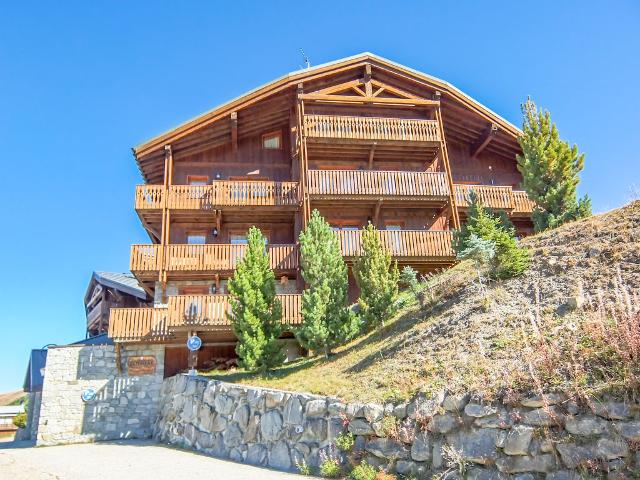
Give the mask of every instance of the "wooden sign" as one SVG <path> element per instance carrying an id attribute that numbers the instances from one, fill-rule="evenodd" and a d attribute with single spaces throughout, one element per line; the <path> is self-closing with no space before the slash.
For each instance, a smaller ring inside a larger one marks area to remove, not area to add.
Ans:
<path id="1" fill-rule="evenodd" d="M 156 358 L 153 356 L 137 356 L 133 357 L 128 357 L 127 368 L 128 375 L 132 376 L 147 375 L 154 374 L 156 369 Z"/>

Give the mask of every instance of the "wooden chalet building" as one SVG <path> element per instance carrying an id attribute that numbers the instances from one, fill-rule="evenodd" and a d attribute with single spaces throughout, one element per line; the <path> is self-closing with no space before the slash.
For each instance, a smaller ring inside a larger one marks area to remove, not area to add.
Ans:
<path id="1" fill-rule="evenodd" d="M 518 187 L 522 179 L 516 167 L 519 129 L 450 84 L 372 54 L 367 53 L 294 72 L 243 95 L 134 148 L 135 157 L 145 183 L 135 188 L 135 208 L 151 242 L 132 246 L 130 268 L 142 287 L 156 300 L 153 308 L 112 308 L 109 334 L 117 343 L 158 342 L 183 346 L 166 360 L 186 363 L 185 340 L 189 334 L 197 333 L 211 351 L 202 355 L 233 354 L 234 337 L 225 315 L 228 305 L 226 283 L 244 252 L 248 227 L 257 225 L 268 238 L 268 250 L 283 305 L 283 321 L 290 324 L 300 323 L 300 278 L 297 240 L 313 209 L 318 209 L 334 228 L 348 263 L 360 253 L 360 229 L 371 221 L 378 229 L 383 242 L 401 266 L 410 265 L 423 273 L 452 265 L 451 231 L 465 219 L 469 191 L 474 190 L 486 206 L 506 211 L 521 234 L 530 233 L 532 203 Z"/>

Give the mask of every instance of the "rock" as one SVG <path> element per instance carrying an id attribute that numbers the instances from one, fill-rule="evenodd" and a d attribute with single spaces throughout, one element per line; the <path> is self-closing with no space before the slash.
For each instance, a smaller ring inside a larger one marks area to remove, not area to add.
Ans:
<path id="1" fill-rule="evenodd" d="M 507 436 L 507 431 L 503 430 L 501 430 L 496 437 L 495 445 L 499 448 L 504 448 Z"/>
<path id="2" fill-rule="evenodd" d="M 268 451 L 267 448 L 260 444 L 251 444 L 248 448 L 246 459 L 246 463 L 253 465 L 262 466 L 266 466 L 267 464 Z"/>
<path id="3" fill-rule="evenodd" d="M 416 476 L 419 466 L 419 465 L 414 462 L 405 460 L 398 460 L 395 465 L 395 471 L 399 474 L 405 476 Z"/>
<path id="4" fill-rule="evenodd" d="M 230 451 L 229 457 L 232 461 L 240 463 L 243 461 L 243 457 L 242 452 L 239 448 L 235 448 Z"/>
<path id="5" fill-rule="evenodd" d="M 627 457 L 629 454 L 629 449 L 627 444 L 624 440 L 620 439 L 600 438 L 597 442 L 595 448 L 595 453 L 597 457 L 602 459 L 611 460 L 623 457 Z"/>
<path id="6" fill-rule="evenodd" d="M 577 445 L 573 443 L 567 443 L 565 444 L 559 444 L 556 448 L 565 466 L 570 469 L 574 469 L 581 465 L 583 462 L 597 459 L 592 448 Z"/>
<path id="7" fill-rule="evenodd" d="M 219 415 L 216 415 L 211 423 L 211 431 L 214 432 L 221 432 L 225 430 L 227 426 L 227 419 L 221 415 L 217 414 Z"/>
<path id="8" fill-rule="evenodd" d="M 417 395 L 407 406 L 407 416 L 412 419 L 421 418 L 430 418 L 437 413 L 444 399 L 444 392 L 441 392 L 434 397 L 427 398 L 425 395 L 421 394 Z"/>
<path id="9" fill-rule="evenodd" d="M 259 428 L 260 424 L 260 415 L 255 412 L 250 418 L 245 429 L 243 439 L 245 443 L 251 443 L 256 441 Z"/>
<path id="10" fill-rule="evenodd" d="M 264 391 L 259 389 L 249 389 L 247 393 L 246 400 L 249 406 L 255 411 L 262 411 L 264 408 L 265 400 L 265 396 L 266 396 Z"/>
<path id="11" fill-rule="evenodd" d="M 273 468 L 281 470 L 287 470 L 291 469 L 292 464 L 288 445 L 283 439 L 274 445 L 271 450 L 269 457 L 268 465 Z"/>
<path id="12" fill-rule="evenodd" d="M 234 408 L 234 400 L 233 398 L 223 394 L 216 396 L 214 403 L 214 407 L 216 411 L 220 414 L 226 415 L 231 414 Z"/>
<path id="13" fill-rule="evenodd" d="M 362 412 L 364 405 L 359 403 L 351 403 L 346 406 L 346 413 L 347 417 L 351 419 L 353 418 L 362 417 Z"/>
<path id="14" fill-rule="evenodd" d="M 535 480 L 535 478 L 533 474 L 528 473 L 524 473 L 524 474 L 517 475 L 513 477 L 514 479 L 515 480 Z"/>
<path id="15" fill-rule="evenodd" d="M 409 458 L 409 450 L 402 443 L 386 438 L 377 438 L 367 442 L 365 450 L 379 458 L 390 459 L 404 459 Z"/>
<path id="16" fill-rule="evenodd" d="M 569 417 L 566 420 L 565 428 L 569 433 L 582 436 L 600 435 L 609 431 L 609 425 L 607 421 L 601 418 L 588 414 Z"/>
<path id="17" fill-rule="evenodd" d="M 308 418 L 303 426 L 304 430 L 301 441 L 306 442 L 314 442 L 321 443 L 326 439 L 327 435 L 327 422 L 324 418 Z"/>
<path id="18" fill-rule="evenodd" d="M 264 396 L 265 400 L 265 405 L 267 409 L 270 409 L 278 407 L 283 403 L 285 396 L 285 392 L 275 391 L 267 391 Z"/>
<path id="19" fill-rule="evenodd" d="M 502 409 L 499 409 L 498 412 L 488 416 L 477 418 L 475 419 L 474 424 L 475 426 L 487 428 L 495 428 L 506 429 L 510 428 L 513 424 L 513 420 L 506 410 Z"/>
<path id="20" fill-rule="evenodd" d="M 580 295 L 576 295 L 574 296 L 570 296 L 565 299 L 565 303 L 566 307 L 570 310 L 574 310 L 582 308 L 585 302 L 585 300 L 584 296 Z"/>
<path id="21" fill-rule="evenodd" d="M 551 454 L 541 454 L 543 455 L 531 456 L 521 456 L 501 457 L 496 462 L 496 466 L 501 472 L 511 474 L 518 473 L 533 472 L 548 473 L 555 469 L 556 465 L 555 457 Z"/>
<path id="22" fill-rule="evenodd" d="M 282 418 L 279 412 L 275 410 L 271 410 L 264 414 L 261 419 L 260 429 L 262 436 L 263 440 L 268 441 L 273 441 L 278 440 L 283 429 L 283 423 Z"/>
<path id="23" fill-rule="evenodd" d="M 457 431 L 446 436 L 448 443 L 467 460 L 474 463 L 483 464 L 489 464 L 494 462 L 498 457 L 498 453 L 496 449 L 496 443 L 498 435 L 498 430 L 492 429 L 478 429 L 469 431 Z"/>
<path id="24" fill-rule="evenodd" d="M 487 416 L 495 414 L 498 410 L 494 407 L 490 405 L 483 405 L 474 403 L 470 403 L 465 406 L 464 410 L 465 414 L 469 416 L 478 418 Z"/>
<path id="25" fill-rule="evenodd" d="M 594 408 L 595 414 L 601 417 L 612 420 L 625 420 L 630 417 L 630 409 L 628 404 L 620 402 L 606 402 L 604 403 L 597 403 Z"/>
<path id="26" fill-rule="evenodd" d="M 402 419 L 406 418 L 407 414 L 407 403 L 401 403 L 399 404 L 394 406 L 393 410 L 392 411 L 392 415 L 398 419 L 402 420 Z"/>
<path id="27" fill-rule="evenodd" d="M 326 400 L 310 400 L 306 405 L 306 415 L 309 417 L 319 417 L 324 416 L 327 410 L 327 404 Z"/>
<path id="28" fill-rule="evenodd" d="M 465 480 L 508 480 L 508 476 L 500 472 L 494 470 L 490 470 L 481 468 L 470 468 L 466 475 Z"/>
<path id="29" fill-rule="evenodd" d="M 346 408 L 346 407 L 343 403 L 337 402 L 331 402 L 328 406 L 328 411 L 330 415 L 341 416 L 339 415 L 345 414 Z"/>
<path id="30" fill-rule="evenodd" d="M 527 455 L 528 453 L 529 446 L 533 437 L 534 429 L 531 427 L 520 425 L 514 427 L 508 432 L 503 450 L 506 455 Z"/>
<path id="31" fill-rule="evenodd" d="M 223 438 L 225 446 L 229 448 L 236 447 L 241 444 L 242 440 L 242 432 L 239 427 L 236 423 L 232 423 L 223 433 Z"/>
<path id="32" fill-rule="evenodd" d="M 535 395 L 527 397 L 521 400 L 520 403 L 523 407 L 538 408 L 553 405 L 555 405 L 564 401 L 565 397 L 564 395 L 556 393 L 550 393 L 542 396 L 540 395 Z"/>
<path id="33" fill-rule="evenodd" d="M 553 426 L 562 423 L 563 417 L 561 413 L 554 407 L 550 407 L 547 409 L 543 408 L 539 408 L 525 412 L 522 416 L 522 423 L 535 426 Z"/>
<path id="34" fill-rule="evenodd" d="M 329 418 L 327 426 L 327 437 L 330 442 L 334 442 L 335 438 L 341 433 L 345 431 L 345 427 L 341 418 Z"/>
<path id="35" fill-rule="evenodd" d="M 635 442 L 640 442 L 640 421 L 634 421 L 626 423 L 620 423 L 616 425 L 616 429 L 617 429 L 621 436 L 628 440 Z"/>
<path id="36" fill-rule="evenodd" d="M 459 412 L 463 410 L 468 402 L 469 402 L 470 396 L 469 394 L 449 394 L 444 398 L 442 406 L 446 411 L 453 412 Z"/>
<path id="37" fill-rule="evenodd" d="M 294 395 L 292 395 L 287 402 L 284 409 L 284 424 L 295 424 L 297 425 L 302 424 L 303 416 L 303 410 L 302 405 L 298 397 Z"/>
<path id="38" fill-rule="evenodd" d="M 213 438 L 211 434 L 204 432 L 199 432 L 197 436 L 196 444 L 196 448 L 199 449 L 206 449 L 210 448 L 213 444 Z"/>
<path id="39" fill-rule="evenodd" d="M 411 458 L 416 461 L 430 461 L 432 457 L 431 446 L 431 436 L 427 432 L 421 431 L 415 437 L 411 449 Z"/>
<path id="40" fill-rule="evenodd" d="M 198 410 L 198 428 L 204 431 L 211 431 L 212 424 L 215 414 L 207 404 L 202 404 Z"/>
<path id="41" fill-rule="evenodd" d="M 366 420 L 371 423 L 376 422 L 382 419 L 384 414 L 384 410 L 382 406 L 375 404 L 371 403 L 367 404 L 363 407 L 363 414 Z"/>
<path id="42" fill-rule="evenodd" d="M 436 470 L 442 467 L 444 463 L 443 454 L 443 443 L 441 439 L 437 439 L 433 442 L 432 457 L 432 465 Z"/>
<path id="43" fill-rule="evenodd" d="M 357 418 L 349 422 L 348 431 L 356 435 L 372 435 L 375 433 L 373 428 L 371 426 L 366 420 Z"/>
<path id="44" fill-rule="evenodd" d="M 436 433 L 447 433 L 451 431 L 455 428 L 460 424 L 460 418 L 450 413 L 446 413 L 441 415 L 434 415 L 429 425 L 429 430 Z"/>
<path id="45" fill-rule="evenodd" d="M 248 405 L 242 405 L 235 410 L 233 417 L 233 419 L 238 425 L 243 432 L 246 430 L 249 421 L 250 409 Z"/>
<path id="46" fill-rule="evenodd" d="M 581 477 L 579 473 L 565 470 L 549 473 L 545 477 L 546 480 L 581 480 Z"/>

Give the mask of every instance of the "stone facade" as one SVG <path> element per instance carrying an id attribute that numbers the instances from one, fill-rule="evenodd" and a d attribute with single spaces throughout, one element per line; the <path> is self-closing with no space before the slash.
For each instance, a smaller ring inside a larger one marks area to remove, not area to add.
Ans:
<path id="1" fill-rule="evenodd" d="M 320 451 L 328 449 L 339 433 L 349 431 L 355 435 L 355 450 L 358 456 L 374 466 L 417 478 L 430 478 L 449 469 L 448 478 L 459 478 L 457 466 L 463 465 L 464 478 L 478 480 L 507 479 L 542 479 L 557 480 L 585 478 L 583 473 L 591 470 L 606 472 L 609 478 L 626 478 L 623 472 L 640 471 L 640 414 L 638 406 L 611 401 L 590 408 L 582 408 L 558 395 L 548 396 L 544 401 L 536 397 L 524 398 L 514 405 L 481 403 L 465 395 L 417 396 L 407 403 L 371 404 L 345 404 L 334 398 L 235 385 L 199 377 L 178 376 L 165 380 L 161 392 L 160 413 L 153 433 L 157 440 L 190 448 L 215 456 L 241 462 L 292 471 L 296 469 L 295 462 L 304 460 L 313 467 L 318 464 Z M 452 465 L 452 459 L 458 457 L 457 465 Z"/>
<path id="2" fill-rule="evenodd" d="M 38 445 L 46 445 L 126 438 L 147 438 L 151 436 L 153 423 L 157 417 L 159 396 L 163 378 L 164 362 L 164 346 L 123 347 L 121 351 L 122 373 L 117 370 L 115 346 L 94 346 L 74 345 L 62 347 L 50 347 L 48 354 L 40 405 L 30 405 L 30 409 L 38 409 L 39 414 L 32 424 L 32 438 L 36 439 Z M 127 375 L 127 361 L 130 356 L 154 356 L 156 360 L 155 374 L 132 376 Z M 81 393 L 91 387 L 97 392 L 94 400 L 87 402 L 82 401 Z"/>

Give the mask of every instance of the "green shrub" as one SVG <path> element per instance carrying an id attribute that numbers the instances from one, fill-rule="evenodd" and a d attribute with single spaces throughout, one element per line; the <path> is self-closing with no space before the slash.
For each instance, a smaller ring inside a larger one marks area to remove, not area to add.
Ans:
<path id="1" fill-rule="evenodd" d="M 377 473 L 378 473 L 376 469 L 365 461 L 364 461 L 352 469 L 349 475 L 349 479 L 354 480 L 375 480 Z"/>
<path id="2" fill-rule="evenodd" d="M 333 445 L 330 445 L 328 449 L 320 451 L 319 457 L 320 461 L 319 471 L 321 476 L 327 478 L 337 478 L 342 476 L 342 469 L 340 456 Z"/>
<path id="3" fill-rule="evenodd" d="M 399 273 L 396 262 L 392 262 L 391 255 L 383 246 L 377 231 L 370 223 L 362 232 L 362 255 L 356 259 L 353 270 L 360 292 L 358 303 L 364 324 L 368 328 L 374 328 L 381 325 L 395 313 L 396 309 L 395 302 L 398 292 Z"/>
<path id="4" fill-rule="evenodd" d="M 478 264 L 488 263 L 491 267 L 489 275 L 497 279 L 504 279 L 518 276 L 526 270 L 530 263 L 530 254 L 528 250 L 520 246 L 515 236 L 515 230 L 501 217 L 484 208 L 474 191 L 469 194 L 470 205 L 467 222 L 459 230 L 454 233 L 454 248 L 459 258 L 474 258 Z"/>
<path id="5" fill-rule="evenodd" d="M 27 414 L 25 413 L 20 413 L 13 418 L 13 423 L 16 427 L 21 428 L 26 428 L 27 420 Z"/>
<path id="6" fill-rule="evenodd" d="M 311 468 L 308 464 L 304 458 L 300 461 L 294 458 L 294 462 L 298 471 L 301 475 L 310 476 L 312 473 Z"/>
<path id="7" fill-rule="evenodd" d="M 335 444 L 340 451 L 346 452 L 350 452 L 353 448 L 355 444 L 355 434 L 348 432 L 345 432 L 338 434 L 335 440 Z"/>
<path id="8" fill-rule="evenodd" d="M 266 240 L 258 228 L 252 226 L 248 232 L 246 254 L 239 262 L 233 276 L 228 283 L 231 308 L 229 318 L 238 341 L 236 349 L 242 368 L 265 372 L 282 365 L 286 357 L 279 339 L 282 332 L 282 305 L 276 297 L 275 275 L 270 266 L 270 261 L 265 246 Z"/>

